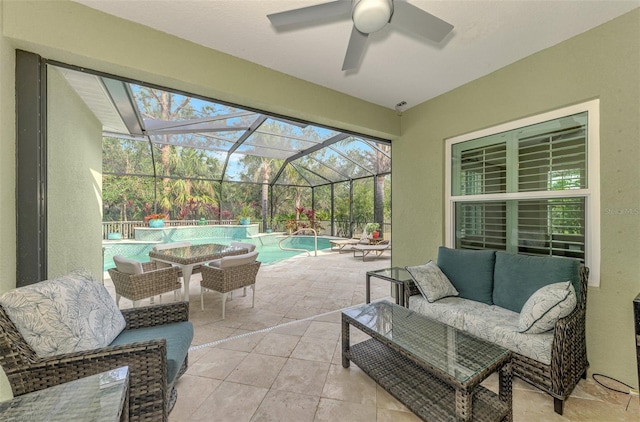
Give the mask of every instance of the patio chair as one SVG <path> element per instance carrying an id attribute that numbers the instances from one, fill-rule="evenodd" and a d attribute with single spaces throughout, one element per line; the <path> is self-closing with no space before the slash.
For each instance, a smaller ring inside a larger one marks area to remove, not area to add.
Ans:
<path id="1" fill-rule="evenodd" d="M 201 309 L 204 310 L 204 292 L 206 289 L 216 291 L 222 294 L 222 319 L 225 319 L 225 314 L 226 302 L 228 294 L 234 290 L 245 287 L 245 297 L 246 295 L 246 287 L 249 286 L 252 290 L 252 308 L 255 304 L 255 287 L 256 277 L 261 263 L 256 260 L 258 253 L 254 251 L 246 254 L 225 257 L 219 260 L 213 261 L 202 266 L 202 271 L 201 290 L 200 294 L 201 300 Z"/>
<path id="2" fill-rule="evenodd" d="M 193 337 L 193 327 L 189 320 L 188 302 L 181 302 L 123 310 L 119 310 L 102 284 L 90 277 L 74 274 L 8 291 L 0 297 L 0 364 L 6 375 L 15 397 L 125 366 L 129 367 L 129 415 L 123 415 L 122 420 L 151 422 L 160 421 L 166 422 L 177 397 L 176 381 L 186 371 L 188 363 L 188 349 Z"/>
<path id="3" fill-rule="evenodd" d="M 354 257 L 359 257 L 360 253 L 363 261 L 365 261 L 365 257 L 372 253 L 376 256 L 374 257 L 379 257 L 387 250 L 391 250 L 391 242 L 383 241 L 378 244 L 374 245 L 363 245 L 359 244 L 353 246 Z"/>
<path id="4" fill-rule="evenodd" d="M 179 268 L 171 266 L 158 269 L 156 261 L 143 263 L 117 255 L 113 259 L 116 264 L 116 268 L 109 269 L 108 271 L 115 287 L 116 297 L 116 304 L 119 306 L 120 297 L 124 297 L 132 301 L 135 309 L 139 300 L 159 295 L 161 301 L 161 294 L 169 292 L 175 292 L 179 295 L 182 288 L 182 284 L 179 280 Z"/>

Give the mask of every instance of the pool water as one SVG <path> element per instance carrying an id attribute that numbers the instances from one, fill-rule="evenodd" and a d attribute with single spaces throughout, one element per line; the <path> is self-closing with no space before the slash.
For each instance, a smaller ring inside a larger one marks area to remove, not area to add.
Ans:
<path id="1" fill-rule="evenodd" d="M 157 243 L 133 242 L 121 241 L 119 242 L 105 242 L 103 246 L 105 247 L 104 256 L 104 271 L 115 267 L 113 256 L 120 255 L 143 262 L 148 262 L 150 259 L 148 253 Z M 256 244 L 256 249 L 259 253 L 258 260 L 265 265 L 272 264 L 295 256 L 304 253 L 299 251 L 284 251 L 279 248 L 278 243 L 283 237 L 280 235 L 254 237 L 249 239 L 234 239 L 239 241 Z M 285 240 L 282 246 L 286 248 L 294 248 L 307 250 L 313 253 L 314 245 L 314 238 L 310 236 L 294 236 Z M 193 244 L 217 243 L 222 244 L 229 244 L 232 240 L 228 238 L 211 238 L 209 239 L 202 239 L 188 240 Z M 318 250 L 327 249 L 331 247 L 329 239 L 318 237 Z"/>

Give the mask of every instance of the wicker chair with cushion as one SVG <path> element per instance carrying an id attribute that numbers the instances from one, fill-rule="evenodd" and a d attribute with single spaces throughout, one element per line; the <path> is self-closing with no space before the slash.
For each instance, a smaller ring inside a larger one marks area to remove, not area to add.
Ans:
<path id="1" fill-rule="evenodd" d="M 204 310 L 204 290 L 207 289 L 216 291 L 222 294 L 222 319 L 225 319 L 225 306 L 228 293 L 240 288 L 252 287 L 252 308 L 255 304 L 255 287 L 256 277 L 261 263 L 256 260 L 258 253 L 254 251 L 246 254 L 225 257 L 202 266 L 201 295 L 201 309 Z"/>
<path id="2" fill-rule="evenodd" d="M 170 292 L 180 292 L 182 285 L 179 280 L 179 268 L 170 266 L 158 269 L 156 261 L 143 263 L 117 255 L 113 258 L 117 268 L 107 270 L 115 287 L 116 297 L 116 302 L 119 306 L 120 297 L 124 297 L 133 301 L 133 306 L 136 307 L 137 301 Z"/>
<path id="3" fill-rule="evenodd" d="M 129 398 L 129 421 L 166 421 L 177 396 L 175 381 L 186 371 L 189 347 L 193 337 L 193 326 L 188 320 L 188 303 L 182 302 L 131 309 L 120 311 L 102 284 L 83 274 L 74 274 L 12 290 L 0 296 L 0 363 L 10 383 L 14 397 L 124 366 L 128 366 L 130 375 Z"/>

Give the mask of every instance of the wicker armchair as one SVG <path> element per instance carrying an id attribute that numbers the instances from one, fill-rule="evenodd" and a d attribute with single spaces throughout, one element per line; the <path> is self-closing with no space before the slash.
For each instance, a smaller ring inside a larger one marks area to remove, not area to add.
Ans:
<path id="1" fill-rule="evenodd" d="M 89 351 L 69 353 L 41 359 L 28 345 L 2 307 L 0 307 L 0 363 L 10 383 L 14 396 L 17 396 L 127 365 L 130 372 L 129 421 L 168 421 L 168 416 L 177 396 L 174 384 L 168 384 L 167 344 L 165 339 L 158 339 L 107 347 Z M 131 309 L 121 311 L 127 323 L 125 330 L 162 325 L 177 322 L 188 321 L 188 302 L 178 302 L 169 304 Z M 186 357 L 176 378 L 186 371 L 187 359 Z"/>
<path id="2" fill-rule="evenodd" d="M 113 258 L 116 263 L 117 267 L 108 270 L 112 281 L 115 287 L 116 297 L 116 302 L 119 306 L 120 297 L 124 297 L 133 301 L 133 306 L 136 307 L 138 301 L 142 299 L 148 298 L 168 292 L 180 292 L 182 285 L 179 280 L 179 274 L 180 270 L 176 267 L 167 267 L 158 269 L 155 261 L 143 263 L 135 263 L 140 266 L 138 270 L 130 270 L 122 265 L 123 262 L 131 261 L 118 256 Z"/>
<path id="3" fill-rule="evenodd" d="M 227 295 L 234 290 L 250 286 L 252 290 L 252 307 L 254 307 L 255 301 L 255 287 L 256 277 L 261 263 L 256 260 L 259 252 L 251 252 L 246 254 L 225 257 L 221 259 L 202 266 L 202 271 L 201 290 L 200 294 L 201 300 L 201 309 L 204 310 L 204 291 L 207 289 L 216 291 L 222 294 L 222 319 L 225 319 L 225 311 Z"/>

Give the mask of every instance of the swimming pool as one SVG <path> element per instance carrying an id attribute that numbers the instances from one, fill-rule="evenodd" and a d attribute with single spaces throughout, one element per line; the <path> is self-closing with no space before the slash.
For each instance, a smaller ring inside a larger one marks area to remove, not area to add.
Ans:
<path id="1" fill-rule="evenodd" d="M 104 242 L 104 271 L 115 267 L 113 260 L 113 256 L 120 255 L 143 262 L 149 262 L 149 252 L 158 242 L 151 243 L 136 241 L 128 241 L 124 241 Z M 259 253 L 258 260 L 265 265 L 271 264 L 296 256 L 302 252 L 296 251 L 284 251 L 279 248 L 278 242 L 284 237 L 280 234 L 258 236 L 247 239 L 235 239 L 233 240 L 256 244 L 256 249 Z M 312 252 L 314 247 L 314 238 L 311 236 L 292 236 L 283 242 L 283 247 L 304 249 Z M 192 244 L 201 244 L 210 243 L 229 244 L 232 240 L 227 237 L 221 238 L 195 239 L 189 240 Z M 328 238 L 318 237 L 318 250 L 327 249 L 331 247 Z"/>

